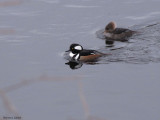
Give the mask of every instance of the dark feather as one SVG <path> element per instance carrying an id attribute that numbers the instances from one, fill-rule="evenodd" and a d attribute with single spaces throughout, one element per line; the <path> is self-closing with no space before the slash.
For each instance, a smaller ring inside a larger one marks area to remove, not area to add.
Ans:
<path id="1" fill-rule="evenodd" d="M 80 56 L 84 56 L 93 55 L 99 52 L 95 51 L 96 50 L 85 50 L 84 48 L 84 50 L 80 52 Z"/>
<path id="2" fill-rule="evenodd" d="M 113 34 L 119 34 L 130 31 L 129 29 L 121 28 L 116 28 L 113 32 Z"/>

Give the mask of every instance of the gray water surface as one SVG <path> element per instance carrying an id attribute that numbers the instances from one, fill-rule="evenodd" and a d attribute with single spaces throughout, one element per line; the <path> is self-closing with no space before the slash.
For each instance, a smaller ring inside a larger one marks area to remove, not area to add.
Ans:
<path id="1" fill-rule="evenodd" d="M 6 117 L 12 117 L 19 116 L 24 120 L 44 120 L 48 119 L 55 120 L 160 120 L 160 86 L 160 55 L 160 23 L 160 0 L 123 0 L 119 1 L 105 0 L 17 0 L 0 0 L 0 77 L 0 120 Z M 107 53 L 111 53 L 111 55 L 102 59 L 94 64 L 84 64 L 78 69 L 73 70 L 66 64 L 67 60 L 63 58 L 64 51 L 67 51 L 71 43 L 79 43 L 85 48 L 98 50 Z M 142 32 L 140 35 L 134 36 L 127 42 L 115 42 L 113 47 L 108 47 L 103 39 L 97 37 L 96 32 L 104 28 L 109 21 L 115 21 L 119 27 L 141 30 Z"/>

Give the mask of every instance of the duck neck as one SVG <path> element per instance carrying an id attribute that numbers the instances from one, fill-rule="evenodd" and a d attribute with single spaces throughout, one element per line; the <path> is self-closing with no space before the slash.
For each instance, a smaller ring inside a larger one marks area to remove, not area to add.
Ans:
<path id="1" fill-rule="evenodd" d="M 75 60 L 79 60 L 80 54 L 79 53 L 75 53 L 71 52 L 70 51 L 69 56 Z"/>

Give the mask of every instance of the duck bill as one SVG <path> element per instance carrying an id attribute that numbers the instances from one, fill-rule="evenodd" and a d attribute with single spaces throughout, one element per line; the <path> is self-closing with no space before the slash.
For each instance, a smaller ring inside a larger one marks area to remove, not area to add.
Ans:
<path id="1" fill-rule="evenodd" d="M 64 52 L 69 52 L 71 50 L 68 50 Z"/>

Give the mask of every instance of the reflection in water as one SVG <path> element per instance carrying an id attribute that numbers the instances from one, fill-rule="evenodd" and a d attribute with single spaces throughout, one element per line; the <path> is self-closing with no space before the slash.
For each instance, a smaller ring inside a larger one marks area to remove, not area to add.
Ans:
<path id="1" fill-rule="evenodd" d="M 7 1 L 3 0 L 5 1 L 0 2 L 0 7 L 14 6 L 17 5 L 21 4 L 23 1 L 24 0 L 13 0 Z"/>
<path id="2" fill-rule="evenodd" d="M 78 69 L 82 67 L 83 64 L 93 65 L 97 64 L 101 64 L 97 62 L 99 61 L 93 62 L 87 62 L 75 61 L 71 60 L 73 61 L 70 61 L 64 64 L 69 65 L 70 68 L 74 70 L 74 69 Z"/>
<path id="3" fill-rule="evenodd" d="M 83 49 L 83 47 L 81 45 L 77 44 L 71 44 L 70 49 L 66 51 L 65 51 L 64 55 L 63 55 L 65 59 L 69 61 L 70 62 L 65 63 L 65 64 L 70 66 L 71 69 L 77 69 L 82 67 L 83 63 L 88 64 L 92 64 L 90 65 L 97 64 L 98 60 L 99 62 L 101 58 L 106 57 L 111 54 L 108 54 L 108 52 L 104 53 L 105 52 L 100 52 L 96 50 L 87 49 Z"/>
<path id="4" fill-rule="evenodd" d="M 140 25 L 132 26 L 131 28 L 139 32 L 138 34 L 134 35 L 127 41 L 123 42 L 110 40 L 106 40 L 106 46 L 103 47 L 98 50 L 99 51 L 103 53 L 110 53 L 110 55 L 103 57 L 97 61 L 95 62 L 84 62 L 70 61 L 68 58 L 69 62 L 65 64 L 68 65 L 69 65 L 71 69 L 76 69 L 81 68 L 83 64 L 107 64 L 113 62 L 122 62 L 134 64 L 146 64 L 152 62 L 160 62 L 160 33 L 159 35 L 160 29 L 160 23 L 157 23 L 156 21 L 156 23 L 144 25 Z M 101 34 L 103 30 L 101 30 L 96 33 L 98 38 L 103 39 L 104 39 L 103 35 Z"/>
<path id="5" fill-rule="evenodd" d="M 79 89 L 79 93 L 80 99 L 82 103 L 84 110 L 86 118 L 89 118 L 90 114 L 89 109 L 89 107 L 86 100 L 83 89 L 83 85 L 82 82 L 79 82 L 78 85 Z"/>
<path id="6" fill-rule="evenodd" d="M 160 38 L 160 33 L 159 35 L 160 29 L 160 23 L 158 22 L 156 22 L 152 24 L 142 25 L 136 25 L 131 27 L 130 29 L 132 29 L 138 31 L 138 34 L 132 36 L 128 41 L 122 42 L 117 41 L 107 40 L 106 41 L 107 46 L 110 46 L 110 49 L 112 55 L 105 58 L 104 61 L 105 62 L 121 62 L 137 64 L 145 64 L 151 62 L 160 62 Z M 102 33 L 103 33 L 104 29 L 96 32 L 98 38 L 106 40 L 105 39 L 105 38 Z M 120 47 L 120 49 L 114 49 L 120 44 L 122 44 L 123 42 L 124 46 Z M 101 49 L 101 51 L 106 51 L 109 47 Z"/>
<path id="7" fill-rule="evenodd" d="M 105 41 L 106 45 L 113 45 L 114 44 L 114 40 L 107 39 L 109 40 L 106 39 Z"/>
<path id="8" fill-rule="evenodd" d="M 102 33 L 104 36 L 107 42 L 107 40 L 114 40 L 124 42 L 124 41 L 128 41 L 129 38 L 135 34 L 136 34 L 136 31 L 131 30 L 127 28 L 121 28 L 117 27 L 115 22 L 112 21 L 108 23 L 105 28 L 104 32 Z"/>
<path id="9" fill-rule="evenodd" d="M 85 118 L 85 120 L 106 120 L 106 119 L 91 115 L 89 106 L 87 101 L 86 98 L 83 86 L 83 83 L 80 81 L 78 81 L 78 88 L 79 92 L 78 90 L 79 94 L 78 95 L 80 99 L 83 109 Z M 69 117 L 71 118 L 66 119 L 69 120 L 77 120 L 79 119 L 73 118 Z"/>
<path id="10" fill-rule="evenodd" d="M 107 38 L 104 34 L 104 31 L 106 30 L 102 29 L 98 31 L 97 30 L 96 34 L 98 38 L 105 40 L 105 42 L 107 45 L 114 44 L 115 41 L 126 42 L 128 42 L 131 37 L 131 36 L 129 37 L 128 37 L 121 39 L 112 39 L 108 37 Z M 140 34 L 137 30 L 132 36 L 137 36 L 138 35 Z M 133 38 L 134 37 L 132 37 L 132 38 Z"/>
<path id="11" fill-rule="evenodd" d="M 7 35 L 14 34 L 16 31 L 13 29 L 6 29 L 2 28 L 4 29 L 0 28 L 0 35 Z"/>
<path id="12" fill-rule="evenodd" d="M 10 113 L 16 116 L 20 116 L 19 115 L 17 111 L 16 108 L 12 103 L 6 94 L 6 92 L 4 90 L 0 89 L 0 98 L 1 98 L 3 103 L 5 107 L 8 111 Z M 2 118 L 1 117 L 1 119 L 2 119 Z"/>
<path id="13" fill-rule="evenodd" d="M 80 80 L 78 83 L 79 91 L 79 95 L 81 102 L 82 103 L 85 114 L 85 116 L 86 120 L 105 120 L 107 119 L 103 119 L 95 116 L 91 116 L 89 106 L 86 99 L 83 88 L 83 84 Z"/>
<path id="14" fill-rule="evenodd" d="M 82 62 L 74 61 L 76 62 L 72 61 L 70 61 L 64 64 L 69 65 L 70 68 L 73 69 L 78 69 L 82 67 L 83 63 Z"/>
<path id="15" fill-rule="evenodd" d="M 17 110 L 16 106 L 12 103 L 11 99 L 7 96 L 7 93 L 13 92 L 13 91 L 21 88 L 34 83 L 42 81 L 57 81 L 78 80 L 82 78 L 79 76 L 75 76 L 67 77 L 69 76 L 59 77 L 49 77 L 45 75 L 44 75 L 42 76 L 41 76 L 35 79 L 26 80 L 22 80 L 22 81 L 16 84 L 12 85 L 9 86 L 2 89 L 0 89 L 0 97 L 3 103 L 4 107 L 4 108 L 9 112 L 5 114 L 8 115 L 17 116 L 21 117 L 21 120 L 23 119 L 23 116 L 20 115 Z M 95 116 L 90 115 L 89 105 L 88 104 L 84 93 L 83 86 L 82 82 L 80 81 L 78 81 L 79 94 L 78 95 L 82 104 L 84 111 L 86 120 L 105 120 L 107 119 L 103 119 Z M 67 120 L 75 120 L 77 119 L 70 118 Z M 0 115 L 0 120 L 3 120 L 3 117 L 2 119 Z"/>
<path id="16" fill-rule="evenodd" d="M 23 116 L 20 115 L 17 110 L 16 106 L 12 103 L 11 99 L 7 96 L 7 93 L 13 92 L 13 91 L 21 88 L 34 83 L 36 82 L 45 81 L 65 81 L 70 80 L 68 81 L 73 80 L 78 80 L 82 77 L 78 76 L 73 76 L 67 77 L 69 76 L 59 77 L 49 77 L 45 75 L 44 75 L 42 76 L 41 76 L 35 79 L 26 80 L 22 80 L 22 81 L 16 84 L 11 85 L 2 89 L 0 87 L 0 99 L 1 99 L 5 109 L 6 109 L 7 112 L 6 115 L 11 115 L 12 118 L 12 116 L 19 117 L 17 116 L 21 117 L 21 120 L 23 119 Z M 0 120 L 4 120 L 3 117 L 2 119 L 0 115 Z"/>
<path id="17" fill-rule="evenodd" d="M 156 22 L 156 23 L 144 25 L 136 25 L 131 27 L 131 29 L 138 31 L 138 34 L 133 35 L 128 41 L 123 42 L 110 40 L 106 40 L 106 46 L 97 50 L 103 53 L 110 53 L 110 55 L 100 59 L 99 60 L 95 62 L 85 63 L 75 61 L 71 61 L 67 63 L 66 64 L 70 66 L 71 69 L 76 69 L 81 68 L 83 64 L 107 64 L 113 62 L 122 62 L 136 64 L 146 64 L 152 62 L 160 62 L 160 33 L 159 35 L 160 29 L 160 23 Z M 104 30 L 101 30 L 96 33 L 98 38 L 103 39 L 105 39 L 102 33 L 103 33 Z"/>
<path id="18" fill-rule="evenodd" d="M 67 62 L 67 63 L 64 64 L 69 65 L 70 68 L 74 70 L 77 69 L 81 68 L 83 65 L 83 64 L 92 65 L 101 64 L 105 64 L 107 63 L 103 63 L 99 62 L 102 60 L 98 59 L 98 60 L 92 62 L 88 62 L 76 61 L 72 60 Z"/>
<path id="19" fill-rule="evenodd" d="M 9 112 L 5 114 L 8 115 L 12 115 L 11 118 L 12 116 L 19 117 L 20 117 L 20 115 L 17 110 L 15 105 L 13 104 L 11 100 L 7 95 L 8 90 L 7 92 L 5 89 L 4 87 L 4 89 L 0 89 L 0 97 L 4 106 L 4 108 Z M 22 3 L 22 0 L 12 0 L 8 1 L 4 0 L 2 1 L 0 1 L 0 7 L 5 7 L 18 5 Z M 7 35 L 14 34 L 16 31 L 14 29 L 6 28 L 0 28 L 0 35 Z M 0 120 L 4 120 L 6 118 L 1 118 L 2 116 L 1 117 L 0 115 Z M 4 117 L 8 117 L 10 116 L 6 116 Z M 21 120 L 23 119 L 22 117 Z"/>

